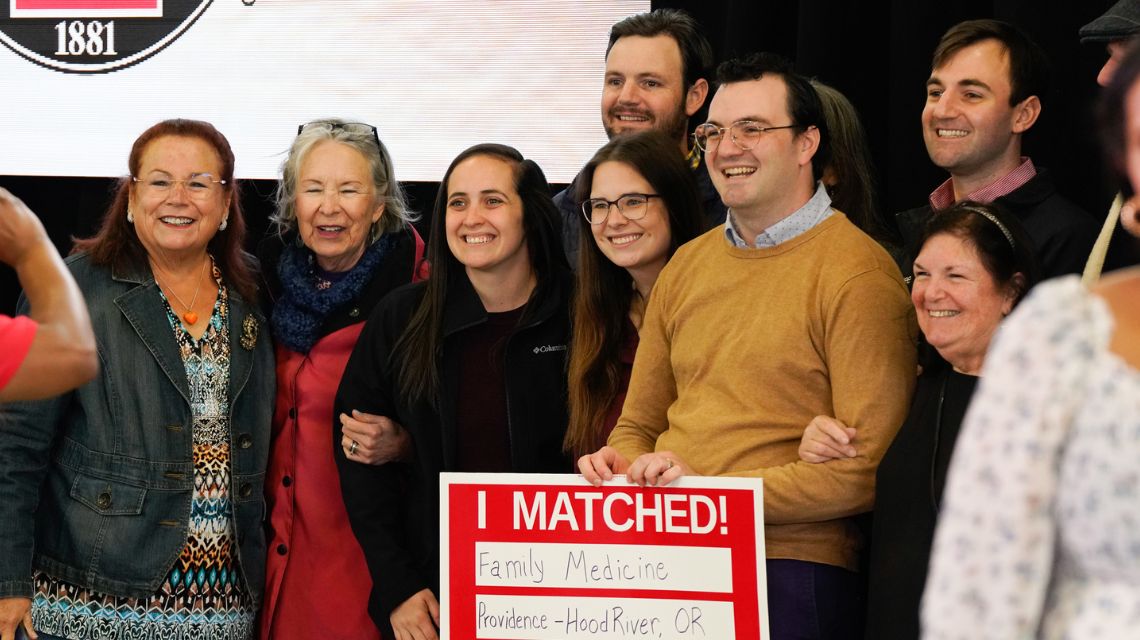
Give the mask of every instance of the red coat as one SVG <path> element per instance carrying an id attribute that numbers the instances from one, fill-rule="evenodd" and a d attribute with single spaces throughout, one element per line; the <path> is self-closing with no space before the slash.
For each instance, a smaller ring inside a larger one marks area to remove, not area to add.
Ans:
<path id="1" fill-rule="evenodd" d="M 261 638 L 280 638 L 378 639 L 380 635 L 368 614 L 367 602 L 373 584 L 360 547 L 348 523 L 332 452 L 333 400 L 345 366 L 364 324 L 360 322 L 323 337 L 306 356 L 277 346 L 278 389 L 273 425 L 273 441 L 266 483 L 270 525 L 265 596 L 262 611 Z"/>
<path id="2" fill-rule="evenodd" d="M 366 319 L 379 299 L 395 286 L 426 277 L 422 240 L 413 231 L 399 249 L 390 254 L 354 305 L 326 321 L 328 332 L 304 355 L 278 345 L 276 373 L 278 381 L 269 465 L 265 484 L 269 524 L 265 595 L 261 611 L 260 634 L 262 640 L 358 639 L 365 640 L 381 638 L 367 608 L 372 582 L 363 554 L 348 522 L 332 451 L 333 403 L 340 379 Z"/>

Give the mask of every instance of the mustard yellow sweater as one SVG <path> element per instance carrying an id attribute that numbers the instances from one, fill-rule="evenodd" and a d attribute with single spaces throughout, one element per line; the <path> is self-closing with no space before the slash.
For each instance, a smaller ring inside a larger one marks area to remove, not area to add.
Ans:
<path id="1" fill-rule="evenodd" d="M 729 246 L 719 226 L 681 248 L 661 273 L 650 298 L 624 410 L 608 442 L 631 461 L 644 452 L 673 451 L 700 475 L 763 477 L 767 557 L 810 561 L 855 569 L 862 540 L 849 517 L 872 508 L 876 466 L 905 417 L 916 378 L 916 317 L 900 273 L 889 255 L 838 211 L 806 233 L 771 249 L 740 249 Z M 857 429 L 857 458 L 812 465 L 799 460 L 797 449 L 806 425 L 817 415 L 830 415 Z"/>

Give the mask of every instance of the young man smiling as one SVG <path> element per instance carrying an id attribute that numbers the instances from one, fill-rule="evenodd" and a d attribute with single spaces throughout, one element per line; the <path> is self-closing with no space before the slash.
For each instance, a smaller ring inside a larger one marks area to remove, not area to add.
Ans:
<path id="1" fill-rule="evenodd" d="M 929 197 L 929 205 L 896 214 L 898 227 L 909 254 L 926 221 L 937 211 L 963 200 L 1000 204 L 1019 218 L 1033 239 L 1044 278 L 1081 271 L 1097 234 L 1096 224 L 1091 216 L 1057 193 L 1046 171 L 1036 168 L 1030 159 L 1021 155 L 1022 136 L 1035 124 L 1041 112 L 1048 75 L 1047 61 L 1041 49 L 1013 26 L 996 20 L 975 20 L 958 23 L 944 34 L 934 53 L 932 71 L 927 83 L 927 99 L 921 117 L 924 141 L 931 161 L 951 174 Z M 904 273 L 910 274 L 910 265 L 902 265 Z"/>
<path id="2" fill-rule="evenodd" d="M 876 464 L 905 416 L 915 378 L 915 314 L 898 270 L 883 248 L 833 208 L 819 179 L 826 156 L 827 134 L 818 94 L 785 60 L 766 53 L 721 65 L 708 123 L 696 128 L 696 141 L 705 151 L 711 179 L 730 211 L 727 223 L 682 246 L 660 274 L 648 306 L 626 402 L 608 446 L 578 462 L 585 478 L 597 484 L 621 472 L 640 484 L 663 485 L 682 475 L 763 477 L 769 618 L 771 638 L 857 638 L 861 632 L 860 581 L 855 573 L 862 541 L 851 516 L 871 509 Z M 860 433 L 860 456 L 817 466 L 799 460 L 797 449 L 805 427 L 817 415 L 834 415 Z"/>
<path id="3" fill-rule="evenodd" d="M 704 104 L 709 91 L 708 75 L 713 64 L 712 48 L 691 16 L 676 9 L 658 9 L 650 12 L 633 15 L 615 24 L 611 29 L 607 51 L 601 106 L 602 125 L 610 139 L 627 133 L 652 129 L 664 132 L 677 142 L 679 151 L 687 157 L 698 184 L 709 227 L 725 222 L 725 208 L 709 180 L 698 151 L 689 145 L 689 120 Z M 555 202 L 562 215 L 564 247 L 572 267 L 576 268 L 579 242 L 580 210 L 576 193 L 579 176 L 569 187 L 555 196 Z"/>

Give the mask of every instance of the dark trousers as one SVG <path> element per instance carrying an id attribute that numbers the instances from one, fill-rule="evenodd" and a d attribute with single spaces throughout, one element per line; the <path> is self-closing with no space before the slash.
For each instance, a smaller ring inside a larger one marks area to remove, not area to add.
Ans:
<path id="1" fill-rule="evenodd" d="M 772 640 L 862 640 L 865 605 L 862 581 L 859 574 L 838 567 L 805 561 L 776 559 L 766 561 L 769 631 Z"/>

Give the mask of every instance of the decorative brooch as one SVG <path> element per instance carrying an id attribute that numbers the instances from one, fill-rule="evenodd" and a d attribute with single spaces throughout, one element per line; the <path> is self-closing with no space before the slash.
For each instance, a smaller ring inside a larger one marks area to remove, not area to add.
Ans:
<path id="1" fill-rule="evenodd" d="M 259 325 L 252 315 L 247 315 L 244 319 L 242 325 L 242 334 L 240 340 L 240 344 L 244 349 L 252 351 L 256 345 L 259 331 Z"/>

